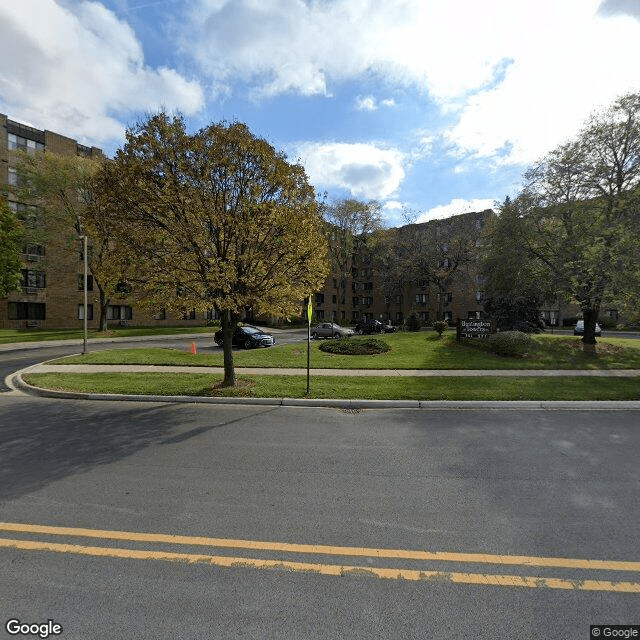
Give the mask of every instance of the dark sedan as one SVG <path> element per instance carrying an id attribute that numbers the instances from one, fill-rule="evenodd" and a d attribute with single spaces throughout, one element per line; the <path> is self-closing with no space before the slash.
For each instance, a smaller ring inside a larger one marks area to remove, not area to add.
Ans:
<path id="1" fill-rule="evenodd" d="M 355 327 L 355 332 L 361 335 L 366 334 L 381 333 L 379 334 L 395 332 L 397 329 L 392 325 L 383 323 L 375 319 L 373 320 L 368 320 L 358 323 Z"/>
<path id="2" fill-rule="evenodd" d="M 236 326 L 231 345 L 248 349 L 262 347 L 269 347 L 276 343 L 272 335 L 264 332 L 260 329 L 251 325 Z M 219 346 L 223 346 L 223 334 L 221 330 L 215 333 L 214 338 L 215 343 Z"/>

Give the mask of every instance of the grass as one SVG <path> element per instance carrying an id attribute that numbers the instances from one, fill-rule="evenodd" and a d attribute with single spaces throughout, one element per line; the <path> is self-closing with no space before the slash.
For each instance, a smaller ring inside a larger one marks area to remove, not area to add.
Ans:
<path id="1" fill-rule="evenodd" d="M 212 333 L 216 331 L 217 327 L 187 326 L 179 327 L 114 327 L 105 332 L 99 332 L 93 329 L 88 330 L 88 339 L 100 338 L 129 337 L 163 335 L 176 335 L 188 333 Z M 5 344 L 21 342 L 34 342 L 50 340 L 68 340 L 84 338 L 84 329 L 0 329 L 0 344 Z"/>
<path id="2" fill-rule="evenodd" d="M 505 378 L 499 377 L 466 378 L 462 377 L 441 378 L 393 377 L 380 379 L 336 376 L 312 378 L 310 395 L 306 396 L 306 376 L 239 376 L 238 389 L 220 389 L 221 376 L 202 374 L 172 374 L 156 373 L 134 374 L 61 374 L 25 374 L 26 381 L 33 385 L 53 389 L 95 393 L 157 395 L 266 397 L 356 399 L 407 400 L 640 400 L 640 378 L 597 378 L 558 377 L 550 378 Z"/>
<path id="3" fill-rule="evenodd" d="M 431 332 L 386 334 L 384 339 L 393 349 L 387 353 L 363 356 L 330 354 L 319 350 L 320 341 L 312 341 L 311 368 L 348 369 L 482 369 L 640 369 L 640 341 L 622 338 L 611 338 L 599 341 L 597 356 L 583 354 L 581 339 L 567 336 L 535 335 L 532 351 L 522 358 L 511 358 L 494 355 L 480 348 L 478 343 L 457 343 L 452 335 L 441 339 Z M 195 341 L 199 352 L 194 356 L 188 351 L 161 348 L 117 349 L 70 357 L 56 362 L 68 364 L 143 364 L 192 366 L 223 366 L 222 351 L 208 337 L 205 343 Z M 307 348 L 305 342 L 249 351 L 239 350 L 234 352 L 234 362 L 237 367 L 307 368 Z"/>
<path id="4" fill-rule="evenodd" d="M 222 375 L 190 373 L 108 373 L 88 374 L 62 373 L 30 374 L 24 378 L 34 386 L 92 393 L 160 395 L 321 398 L 398 400 L 640 400 L 640 378 L 538 377 L 375 377 L 352 377 L 340 375 L 338 369 L 507 369 L 524 370 L 563 369 L 640 369 L 640 342 L 630 339 L 606 339 L 599 342 L 597 356 L 583 354 L 579 338 L 543 335 L 535 337 L 529 353 L 519 358 L 501 357 L 487 352 L 479 342 L 457 343 L 452 336 L 441 339 L 431 332 L 388 334 L 385 339 L 393 349 L 387 353 L 365 356 L 328 354 L 319 349 L 320 342 L 312 342 L 311 367 L 336 369 L 336 376 L 312 376 L 311 393 L 306 396 L 306 376 L 239 376 L 237 389 L 220 389 Z M 187 350 L 148 348 L 101 351 L 57 360 L 58 364 L 122 364 L 222 366 L 222 352 L 208 337 L 206 345 L 198 345 L 199 353 L 193 355 Z M 300 343 L 264 349 L 234 352 L 235 367 L 306 368 L 306 343 Z"/>

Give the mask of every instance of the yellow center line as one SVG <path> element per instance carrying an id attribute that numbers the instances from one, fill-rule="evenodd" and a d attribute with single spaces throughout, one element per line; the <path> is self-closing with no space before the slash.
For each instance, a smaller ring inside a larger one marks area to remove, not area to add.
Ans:
<path id="1" fill-rule="evenodd" d="M 382 579 L 417 581 L 428 581 L 495 586 L 614 592 L 623 593 L 640 593 L 640 583 L 591 580 L 580 581 L 557 578 L 544 578 L 527 576 L 479 574 L 456 572 L 426 571 L 396 568 L 386 568 L 298 562 L 171 552 L 98 547 L 18 540 L 0 539 L 0 548 L 12 548 L 24 550 L 79 554 L 85 556 L 195 563 L 204 563 L 216 566 L 261 569 L 276 569 L 333 576 L 365 575 Z"/>
<path id="2" fill-rule="evenodd" d="M 108 539 L 126 541 L 160 543 L 268 551 L 275 551 L 308 554 L 342 556 L 387 558 L 426 561 L 452 562 L 563 568 L 636 572 L 640 572 L 640 562 L 528 556 L 520 556 L 426 551 L 319 545 L 246 540 L 137 532 L 119 531 L 0 522 L 0 531 Z"/>

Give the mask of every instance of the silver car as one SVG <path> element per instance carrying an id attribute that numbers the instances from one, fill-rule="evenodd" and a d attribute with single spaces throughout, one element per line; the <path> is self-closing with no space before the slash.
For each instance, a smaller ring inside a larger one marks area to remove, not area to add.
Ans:
<path id="1" fill-rule="evenodd" d="M 311 336 L 313 339 L 324 338 L 335 338 L 350 337 L 354 335 L 354 331 L 351 329 L 345 328 L 335 323 L 320 323 L 311 328 Z"/>

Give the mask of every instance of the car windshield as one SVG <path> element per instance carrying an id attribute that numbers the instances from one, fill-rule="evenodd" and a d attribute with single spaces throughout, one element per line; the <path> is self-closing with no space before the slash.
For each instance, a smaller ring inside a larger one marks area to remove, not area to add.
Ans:
<path id="1" fill-rule="evenodd" d="M 246 333 L 254 334 L 258 333 L 262 333 L 262 331 L 255 327 L 251 326 L 245 326 L 241 329 Z"/>

